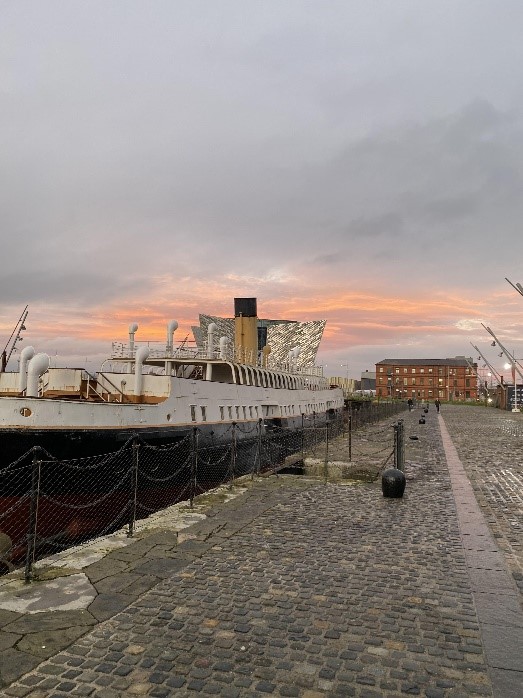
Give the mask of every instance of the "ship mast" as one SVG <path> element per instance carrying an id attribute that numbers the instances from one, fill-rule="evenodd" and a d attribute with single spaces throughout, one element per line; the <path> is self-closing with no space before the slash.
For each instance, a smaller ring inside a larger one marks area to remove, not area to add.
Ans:
<path id="1" fill-rule="evenodd" d="M 3 350 L 1 355 L 0 372 L 4 372 L 13 352 L 16 348 L 17 342 L 22 341 L 21 332 L 26 329 L 25 325 L 25 321 L 28 315 L 28 305 L 26 305 L 11 334 Z"/>

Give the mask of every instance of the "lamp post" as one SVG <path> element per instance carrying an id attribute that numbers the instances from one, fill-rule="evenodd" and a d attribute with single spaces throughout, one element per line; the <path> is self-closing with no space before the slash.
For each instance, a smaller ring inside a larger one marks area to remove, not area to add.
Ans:
<path id="1" fill-rule="evenodd" d="M 516 371 L 515 358 L 511 357 L 510 363 L 507 362 L 504 366 L 505 370 L 511 369 L 513 383 L 514 385 L 514 407 L 512 408 L 512 412 L 521 412 L 518 406 L 517 397 L 517 390 Z"/>
<path id="2" fill-rule="evenodd" d="M 520 411 L 517 405 L 517 393 L 516 372 L 523 379 L 523 373 L 520 369 L 523 367 L 515 357 L 514 353 L 511 354 L 501 342 L 491 329 L 490 327 L 486 327 L 482 322 L 481 324 L 494 339 L 492 346 L 498 345 L 501 350 L 500 356 L 506 355 L 510 362 L 507 367 L 512 369 L 514 384 L 515 405 L 513 409 L 514 413 Z"/>
<path id="3" fill-rule="evenodd" d="M 343 363 L 345 364 L 340 364 L 340 367 L 345 367 L 346 369 L 346 389 L 347 397 L 349 394 L 349 364 L 347 363 Z"/>

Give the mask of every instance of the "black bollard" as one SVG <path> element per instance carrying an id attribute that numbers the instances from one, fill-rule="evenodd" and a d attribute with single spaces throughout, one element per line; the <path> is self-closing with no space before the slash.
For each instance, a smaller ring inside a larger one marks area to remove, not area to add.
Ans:
<path id="1" fill-rule="evenodd" d="M 419 420 L 419 424 L 425 424 L 425 418 L 422 416 Z"/>
<path id="2" fill-rule="evenodd" d="M 382 473 L 382 491 L 384 497 L 395 498 L 402 498 L 406 484 L 406 479 L 404 473 L 400 470 L 396 468 L 389 468 Z"/>
<path id="3" fill-rule="evenodd" d="M 428 413 L 428 408 L 425 408 L 424 411 L 425 414 Z"/>

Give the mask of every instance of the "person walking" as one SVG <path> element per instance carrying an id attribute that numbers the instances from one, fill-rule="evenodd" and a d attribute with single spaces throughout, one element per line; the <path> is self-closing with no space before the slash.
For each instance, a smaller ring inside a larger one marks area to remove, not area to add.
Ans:
<path id="1" fill-rule="evenodd" d="M 436 399 L 434 404 L 435 404 L 437 412 L 438 414 L 440 411 L 440 403 L 439 399 Z"/>

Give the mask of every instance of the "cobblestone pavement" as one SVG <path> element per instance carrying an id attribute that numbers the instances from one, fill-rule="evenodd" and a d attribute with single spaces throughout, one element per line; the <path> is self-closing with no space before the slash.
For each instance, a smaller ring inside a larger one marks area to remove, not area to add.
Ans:
<path id="1" fill-rule="evenodd" d="M 500 411 L 492 408 L 444 406 L 442 416 L 473 488 L 479 504 L 499 547 L 503 550 L 507 564 L 523 596 L 523 414 Z"/>
<path id="2" fill-rule="evenodd" d="M 461 539 L 452 490 L 434 407 L 419 425 L 420 410 L 405 415 L 407 489 L 402 499 L 383 498 L 379 478 L 375 483 L 323 482 L 317 478 L 282 476 L 257 480 L 247 494 L 214 510 L 203 523 L 196 523 L 171 555 L 163 580 L 32 671 L 3 689 L 6 696 L 56 697 L 68 694 L 106 698 L 140 695 L 157 697 L 206 695 L 233 696 L 267 696 L 386 698 L 415 695 L 431 698 L 458 698 L 493 695 Z M 139 554 L 127 585 L 137 585 L 137 576 L 155 572 L 163 562 L 159 552 L 137 543 Z M 91 579 L 109 578 L 111 567 L 132 556 L 133 545 L 113 554 L 91 571 Z M 454 438 L 454 424 L 468 408 L 443 414 Z M 15 617 L 2 630 L 14 636 L 23 631 Z M 112 591 L 126 594 L 125 578 Z M 493 437 L 504 443 L 503 431 L 493 430 Z M 464 439 L 459 449 L 475 448 Z"/>

